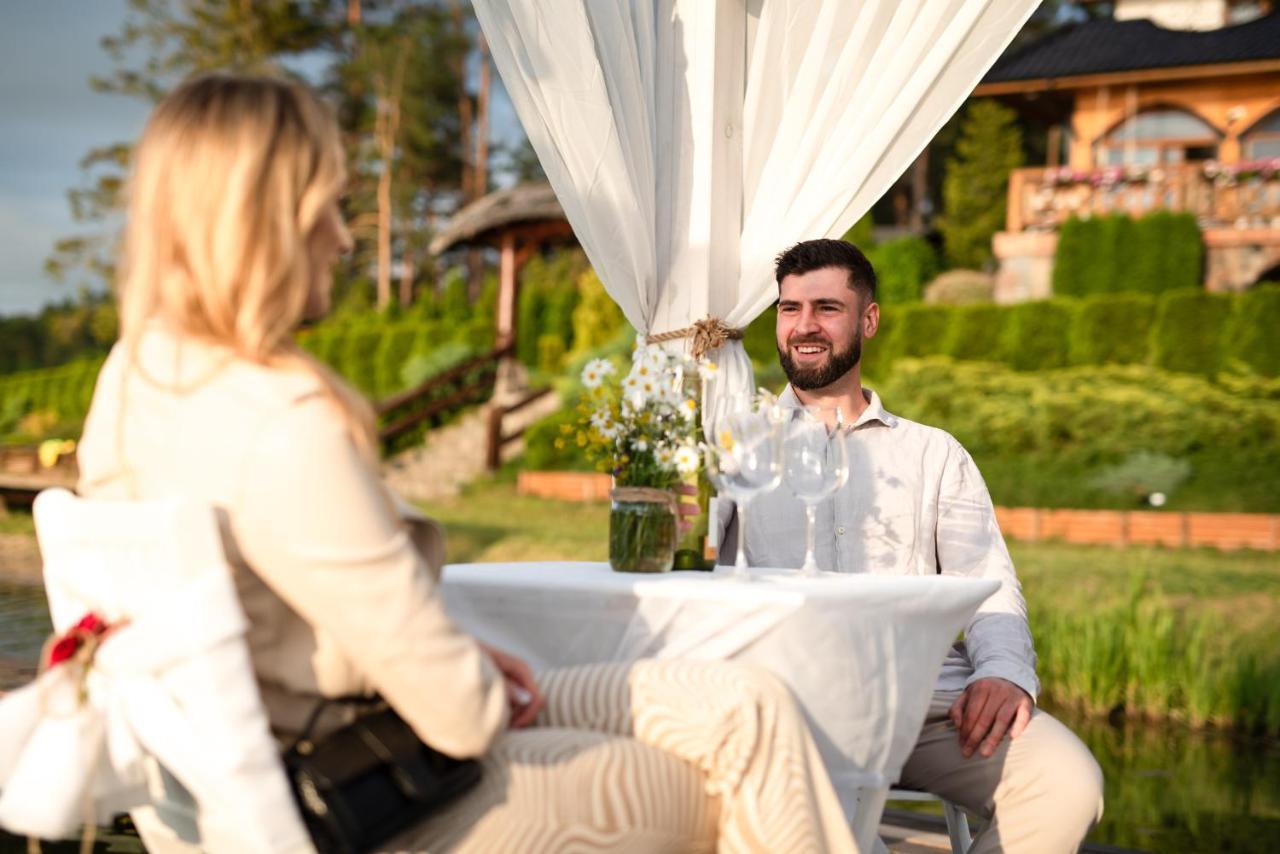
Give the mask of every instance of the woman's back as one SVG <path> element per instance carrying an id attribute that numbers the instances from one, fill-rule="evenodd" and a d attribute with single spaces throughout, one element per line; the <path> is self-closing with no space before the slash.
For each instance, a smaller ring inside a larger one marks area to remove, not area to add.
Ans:
<path id="1" fill-rule="evenodd" d="M 470 638 L 457 631 L 441 610 L 433 579 L 444 551 L 437 530 L 420 522 L 412 530 L 398 519 L 386 494 L 347 433 L 345 422 L 316 378 L 303 371 L 264 367 L 235 357 L 227 349 L 175 336 L 155 323 L 140 337 L 135 362 L 123 345 L 116 346 L 103 369 L 80 447 L 81 494 L 106 498 L 153 498 L 179 494 L 209 503 L 219 511 L 224 543 L 250 624 L 249 644 L 273 725 L 283 732 L 297 731 L 318 697 L 381 692 L 436 746 L 463 754 L 481 753 L 506 720 L 501 680 Z"/>

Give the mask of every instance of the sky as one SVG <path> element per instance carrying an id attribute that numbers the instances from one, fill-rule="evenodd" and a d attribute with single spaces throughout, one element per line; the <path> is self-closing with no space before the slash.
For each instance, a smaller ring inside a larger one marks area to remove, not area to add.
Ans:
<path id="1" fill-rule="evenodd" d="M 102 36 L 117 33 L 126 15 L 127 0 L 22 0 L 5 4 L 5 23 L 0 29 L 0 316 L 32 313 L 49 303 L 76 298 L 75 284 L 61 284 L 43 273 L 43 264 L 55 241 L 83 230 L 71 218 L 66 191 L 86 183 L 77 163 L 92 147 L 136 139 L 144 125 L 149 105 L 138 99 L 92 92 L 87 81 L 92 75 L 108 73 L 113 65 L 99 43 Z M 490 109 L 495 138 L 520 137 L 518 122 L 500 86 L 496 84 Z"/>
<path id="2" fill-rule="evenodd" d="M 60 285 L 44 274 L 41 268 L 55 240 L 76 233 L 65 192 L 82 182 L 78 162 L 91 147 L 137 137 L 148 112 L 142 101 L 94 93 L 87 85 L 90 75 L 110 71 L 110 60 L 97 41 L 116 30 L 125 15 L 126 0 L 42 0 L 6 4 L 5 26 L 0 29 L 0 181 L 0 315 L 31 313 L 46 303 L 76 297 L 72 285 Z"/>

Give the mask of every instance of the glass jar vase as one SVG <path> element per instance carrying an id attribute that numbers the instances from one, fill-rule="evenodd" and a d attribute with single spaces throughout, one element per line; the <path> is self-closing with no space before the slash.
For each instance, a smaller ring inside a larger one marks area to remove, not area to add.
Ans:
<path id="1" fill-rule="evenodd" d="M 673 494 L 667 491 L 643 487 L 619 487 L 612 490 L 609 526 L 609 563 L 616 572 L 666 572 L 671 570 L 678 538 L 675 502 Z"/>

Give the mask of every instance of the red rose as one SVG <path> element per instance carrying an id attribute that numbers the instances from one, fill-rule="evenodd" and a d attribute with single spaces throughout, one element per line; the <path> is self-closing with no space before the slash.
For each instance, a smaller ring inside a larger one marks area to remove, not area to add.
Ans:
<path id="1" fill-rule="evenodd" d="M 90 612 L 83 616 L 75 626 L 73 630 L 78 630 L 93 634 L 100 634 L 107 628 L 107 624 L 100 616 L 93 612 Z"/>
<path id="2" fill-rule="evenodd" d="M 81 646 L 80 638 L 69 634 L 61 637 L 54 643 L 50 650 L 48 666 L 54 666 L 73 657 Z"/>

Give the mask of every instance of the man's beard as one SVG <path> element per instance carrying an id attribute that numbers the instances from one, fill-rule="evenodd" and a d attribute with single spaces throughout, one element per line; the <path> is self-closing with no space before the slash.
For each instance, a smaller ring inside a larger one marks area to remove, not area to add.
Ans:
<path id="1" fill-rule="evenodd" d="M 831 350 L 824 364 L 808 367 L 803 367 L 796 364 L 789 354 L 789 348 L 807 343 L 822 344 L 828 343 L 822 340 L 799 338 L 789 341 L 786 347 L 777 347 L 781 365 L 792 387 L 804 391 L 821 389 L 831 385 L 837 381 L 859 363 L 861 356 L 862 337 L 859 330 L 854 339 L 846 349 L 841 351 Z"/>

